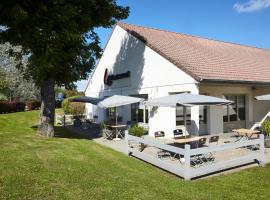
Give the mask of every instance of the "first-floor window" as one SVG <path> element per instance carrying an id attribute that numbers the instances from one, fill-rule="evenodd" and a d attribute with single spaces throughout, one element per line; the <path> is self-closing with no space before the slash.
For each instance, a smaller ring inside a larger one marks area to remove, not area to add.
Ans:
<path id="1" fill-rule="evenodd" d="M 246 105 L 245 95 L 226 95 L 225 98 L 231 101 L 233 101 L 233 103 L 225 108 L 224 109 L 223 121 L 226 122 L 230 122 L 244 120 L 246 119 L 246 108 L 245 103 Z"/>

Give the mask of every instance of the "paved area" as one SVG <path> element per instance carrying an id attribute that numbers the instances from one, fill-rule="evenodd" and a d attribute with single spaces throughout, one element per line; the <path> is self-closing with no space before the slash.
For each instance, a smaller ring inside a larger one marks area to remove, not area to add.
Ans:
<path id="1" fill-rule="evenodd" d="M 96 127 L 95 129 L 89 130 L 85 130 L 77 128 L 70 126 L 71 127 L 66 127 L 73 132 L 82 136 L 88 139 L 94 140 L 96 142 L 102 145 L 106 146 L 122 153 L 124 153 L 125 149 L 125 144 L 124 140 L 108 140 L 103 138 L 101 132 L 101 130 Z M 244 148 L 238 148 L 238 149 L 222 151 L 223 152 L 218 152 L 214 153 L 215 160 L 214 162 L 216 163 L 227 160 L 237 157 L 251 154 L 252 153 L 258 153 L 255 151 L 250 149 Z M 228 142 L 233 142 L 237 139 L 235 138 L 234 138 L 232 134 L 221 134 L 220 137 L 219 144 L 224 144 Z M 183 167 L 183 163 L 179 158 L 173 159 L 172 160 L 170 156 L 167 157 L 166 156 L 162 157 L 162 161 L 168 162 L 172 164 L 175 164 L 180 167 Z M 154 147 L 146 147 L 142 152 L 152 156 L 157 157 L 158 151 L 161 151 L 160 150 Z M 257 166 L 259 166 L 255 163 L 253 164 L 247 165 L 222 172 L 220 172 L 217 174 L 224 173 L 230 173 L 241 170 L 241 169 L 246 168 Z M 270 149 L 266 147 L 265 152 L 265 162 L 268 163 L 270 162 Z M 167 143 L 168 143 L 168 140 L 162 140 L 162 139 L 158 142 Z M 152 137 L 146 136 L 146 138 L 150 140 L 154 140 L 154 138 Z M 138 145 L 134 144 L 132 148 L 138 148 Z M 217 145 L 215 144 L 210 144 L 213 145 Z M 208 137 L 210 136 L 206 136 L 204 137 Z M 205 144 L 208 145 L 209 147 L 209 144 Z"/>

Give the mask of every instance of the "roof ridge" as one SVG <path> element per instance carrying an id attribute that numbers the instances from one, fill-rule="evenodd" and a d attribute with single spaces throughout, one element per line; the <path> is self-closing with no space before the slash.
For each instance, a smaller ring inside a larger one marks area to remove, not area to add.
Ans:
<path id="1" fill-rule="evenodd" d="M 184 33 L 180 33 L 178 32 L 172 31 L 156 28 L 143 26 L 131 24 L 126 23 L 122 22 L 117 22 L 117 25 L 121 26 L 123 28 L 121 25 L 126 25 L 131 26 L 138 27 L 146 29 L 150 29 L 154 30 L 159 31 L 170 33 L 181 35 L 182 35 L 195 38 L 207 40 L 211 41 L 224 43 L 227 44 L 236 45 L 242 47 L 250 48 L 259 50 L 268 51 L 266 52 L 270 53 L 270 49 L 262 48 L 259 47 L 246 45 L 237 43 L 231 42 L 220 40 L 219 40 L 208 38 L 203 37 L 199 36 L 192 35 Z"/>

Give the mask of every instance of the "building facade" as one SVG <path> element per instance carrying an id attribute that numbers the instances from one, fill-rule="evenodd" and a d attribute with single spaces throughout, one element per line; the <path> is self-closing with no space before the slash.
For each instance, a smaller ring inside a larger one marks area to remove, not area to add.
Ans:
<path id="1" fill-rule="evenodd" d="M 254 96 L 270 93 L 270 51 L 233 44 L 204 39 L 165 31 L 118 23 L 115 27 L 109 39 L 103 54 L 91 76 L 84 95 L 98 98 L 114 95 L 128 95 L 150 99 L 185 92 L 196 94 L 204 94 L 228 99 L 234 101 L 233 105 L 227 107 L 209 106 L 194 106 L 187 109 L 185 114 L 182 107 L 173 108 L 167 107 L 146 107 L 139 105 L 122 106 L 118 110 L 118 114 L 122 123 L 133 122 L 148 124 L 150 135 L 159 130 L 165 131 L 166 137 L 172 137 L 174 128 L 186 128 L 190 134 L 213 134 L 227 132 L 234 128 L 249 127 L 256 121 L 260 121 L 270 109 L 270 104 L 266 102 L 259 102 L 254 100 Z M 105 110 L 91 104 L 86 104 L 86 112 L 89 117 L 95 117 L 101 123 L 116 115 L 114 109 Z M 184 114 L 187 120 L 187 127 L 183 127 L 184 123 Z"/>

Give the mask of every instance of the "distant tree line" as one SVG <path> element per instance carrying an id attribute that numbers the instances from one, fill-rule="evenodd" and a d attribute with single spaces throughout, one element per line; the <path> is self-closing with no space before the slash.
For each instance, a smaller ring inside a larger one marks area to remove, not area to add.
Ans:
<path id="1" fill-rule="evenodd" d="M 27 62 L 27 55 L 20 58 L 23 60 L 17 60 L 16 56 L 10 56 L 10 52 L 12 51 L 15 53 L 21 50 L 19 46 L 12 46 L 8 43 L 0 44 L 0 100 L 19 101 L 40 100 L 40 90 L 29 76 L 26 80 L 23 74 L 24 67 L 21 67 L 20 70 L 15 67 L 19 62 L 26 66 Z"/>

